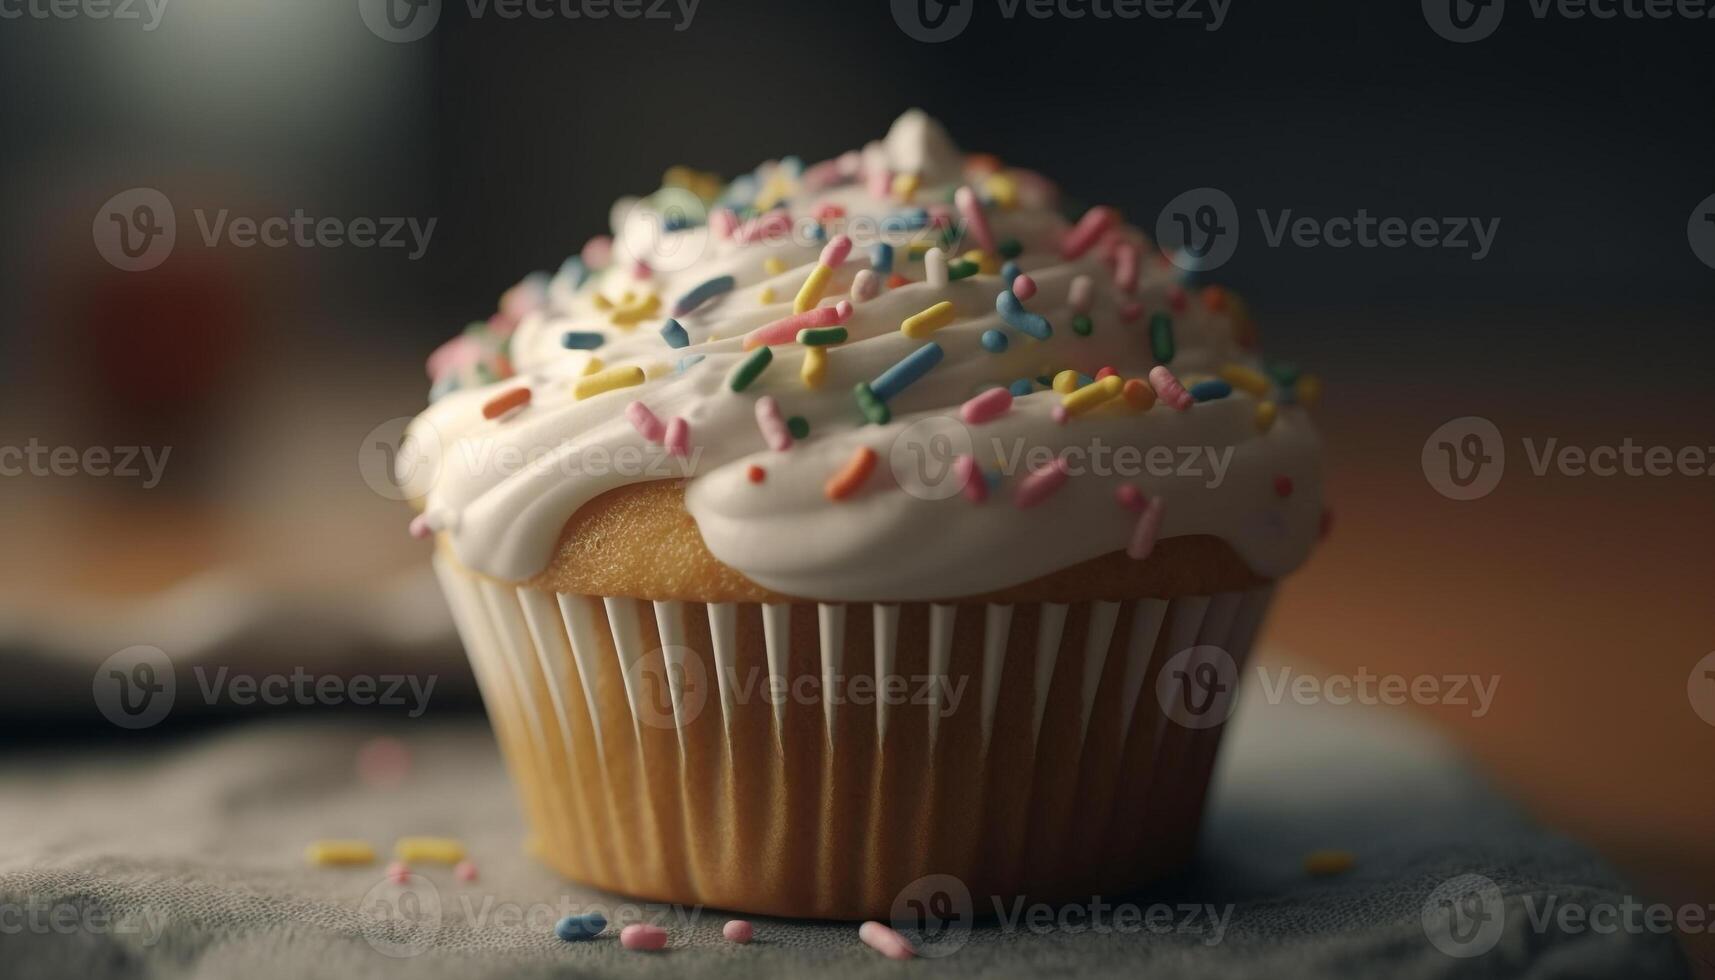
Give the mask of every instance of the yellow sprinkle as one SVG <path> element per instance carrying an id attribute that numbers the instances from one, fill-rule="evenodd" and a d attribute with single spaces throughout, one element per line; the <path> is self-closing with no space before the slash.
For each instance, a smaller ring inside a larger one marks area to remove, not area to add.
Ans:
<path id="1" fill-rule="evenodd" d="M 794 301 L 793 308 L 795 314 L 807 312 L 819 302 L 833 273 L 832 267 L 818 264 L 807 277 Z"/>
<path id="2" fill-rule="evenodd" d="M 635 365 L 610 368 L 581 378 L 575 384 L 574 393 L 575 399 L 582 400 L 612 390 L 636 385 L 644 382 L 644 371 Z"/>
<path id="3" fill-rule="evenodd" d="M 805 357 L 801 370 L 801 378 L 806 387 L 813 388 L 819 388 L 825 379 L 827 362 L 826 348 L 819 346 L 805 347 Z"/>
<path id="4" fill-rule="evenodd" d="M 920 186 L 921 181 L 919 175 L 902 173 L 895 175 L 892 184 L 892 190 L 895 197 L 902 203 L 910 203 L 915 196 Z"/>
<path id="5" fill-rule="evenodd" d="M 456 864 L 465 857 L 465 849 L 459 841 L 449 838 L 419 837 L 406 837 L 398 840 L 395 845 L 394 852 L 396 858 L 407 863 L 425 863 Z"/>
<path id="6" fill-rule="evenodd" d="M 954 318 L 953 304 L 949 301 L 941 301 L 902 321 L 900 329 L 905 335 L 914 339 L 921 339 L 928 336 L 937 330 L 950 324 Z"/>
<path id="7" fill-rule="evenodd" d="M 601 311 L 608 311 L 613 309 L 613 304 L 607 297 L 598 292 L 593 295 L 592 301 L 596 308 Z"/>
<path id="8" fill-rule="evenodd" d="M 965 253 L 960 257 L 965 260 L 981 266 L 985 257 L 985 253 L 980 249 L 973 249 Z"/>
<path id="9" fill-rule="evenodd" d="M 1295 387 L 1296 400 L 1306 407 L 1314 407 L 1319 400 L 1322 392 L 1322 382 L 1318 376 L 1306 374 L 1299 378 Z"/>
<path id="10" fill-rule="evenodd" d="M 1078 389 L 1078 372 L 1068 369 L 1061 371 L 1054 376 L 1052 386 L 1055 391 L 1063 395 L 1069 394 Z"/>
<path id="11" fill-rule="evenodd" d="M 979 251 L 968 254 L 978 256 L 975 260 L 978 264 L 980 273 L 987 275 L 998 274 L 1002 267 L 1002 263 L 997 255 L 985 252 Z"/>
<path id="12" fill-rule="evenodd" d="M 1258 404 L 1255 411 L 1255 420 L 1257 428 L 1263 432 L 1270 431 L 1276 419 L 1278 411 L 1276 404 L 1271 401 L 1263 401 Z"/>
<path id="13" fill-rule="evenodd" d="M 776 294 L 774 288 L 764 286 L 759 293 L 759 302 L 766 305 L 773 304 L 776 300 Z"/>
<path id="14" fill-rule="evenodd" d="M 614 325 L 627 327 L 634 326 L 642 320 L 650 318 L 659 310 L 660 300 L 657 294 L 651 293 L 642 301 L 628 304 L 625 308 L 616 310 L 610 314 L 610 320 Z"/>
<path id="15" fill-rule="evenodd" d="M 340 865 L 363 865 L 373 863 L 376 858 L 374 850 L 368 843 L 361 841 L 337 840 L 323 840 L 311 843 L 306 849 L 306 858 L 311 864 L 323 866 Z"/>
<path id="16" fill-rule="evenodd" d="M 1342 850 L 1322 850 L 1312 852 L 1305 857 L 1303 864 L 1304 869 L 1307 874 L 1320 877 L 1342 874 L 1350 870 L 1355 864 L 1355 857 L 1351 852 Z"/>
<path id="17" fill-rule="evenodd" d="M 1266 395 L 1270 388 L 1269 382 L 1261 372 L 1247 366 L 1238 364 L 1226 364 L 1219 372 L 1219 377 L 1227 382 L 1234 388 L 1258 396 Z"/>
<path id="18" fill-rule="evenodd" d="M 777 257 L 769 257 L 764 260 L 763 267 L 766 273 L 770 275 L 780 275 L 786 270 L 786 266 L 783 260 Z"/>
<path id="19" fill-rule="evenodd" d="M 603 369 L 604 365 L 603 361 L 598 357 L 592 355 L 587 360 L 580 373 L 581 375 L 585 376 L 597 373 Z"/>
<path id="20" fill-rule="evenodd" d="M 636 303 L 636 293 L 632 290 L 625 290 L 621 295 L 621 306 L 626 307 L 630 307 Z"/>
<path id="21" fill-rule="evenodd" d="M 909 244 L 907 252 L 909 258 L 914 261 L 921 260 L 930 248 L 934 247 L 932 243 L 924 241 L 916 241 Z"/>
<path id="22" fill-rule="evenodd" d="M 1072 415 L 1082 414 L 1118 396 L 1123 388 L 1124 380 L 1116 375 L 1111 375 L 1094 383 L 1063 395 L 1062 406 Z"/>
<path id="23" fill-rule="evenodd" d="M 664 362 L 657 361 L 653 361 L 644 367 L 646 378 L 652 380 L 661 377 L 674 370 L 673 366 Z"/>
<path id="24" fill-rule="evenodd" d="M 989 176 L 985 183 L 985 189 L 997 205 L 1004 209 L 1013 209 L 1017 203 L 1017 183 L 1011 178 L 998 173 Z"/>

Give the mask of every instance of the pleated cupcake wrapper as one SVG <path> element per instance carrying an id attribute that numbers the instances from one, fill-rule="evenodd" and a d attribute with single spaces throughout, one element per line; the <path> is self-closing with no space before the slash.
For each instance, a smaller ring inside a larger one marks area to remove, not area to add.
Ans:
<path id="1" fill-rule="evenodd" d="M 976 915 L 991 911 L 990 897 L 1076 902 L 1116 895 L 1179 868 L 1191 855 L 1223 724 L 1187 725 L 1168 717 L 1175 693 L 1161 672 L 1182 673 L 1186 650 L 1219 649 L 1235 683 L 1272 597 L 1272 588 L 1207 596 L 1064 604 L 783 604 L 663 602 L 554 593 L 508 585 L 469 573 L 441 554 L 435 563 L 542 859 L 574 880 L 644 899 L 779 915 L 837 918 L 887 917 L 923 875 L 952 874 L 974 897 Z"/>

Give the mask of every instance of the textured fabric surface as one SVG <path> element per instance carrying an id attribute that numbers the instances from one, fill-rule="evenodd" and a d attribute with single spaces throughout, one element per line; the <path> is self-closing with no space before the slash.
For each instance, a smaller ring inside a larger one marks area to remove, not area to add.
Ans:
<path id="1" fill-rule="evenodd" d="M 1265 977 L 1378 976 L 1680 977 L 1684 961 L 1670 935 L 1533 927 L 1530 912 L 1546 904 L 1621 904 L 1628 890 L 1584 849 L 1534 828 L 1484 789 L 1439 742 L 1403 721 L 1400 712 L 1268 705 L 1253 697 L 1234 721 L 1198 868 L 1188 877 L 1127 898 L 1138 914 L 1105 913 L 1099 929 L 1074 916 L 1044 929 L 996 922 L 991 901 L 974 897 L 973 910 L 990 918 L 932 948 L 948 955 L 907 965 L 885 960 L 859 942 L 854 925 L 756 919 L 758 941 L 742 948 L 721 941 L 721 912 L 639 905 L 564 883 L 521 853 L 522 825 L 487 728 L 476 718 L 395 727 L 415 753 L 413 775 L 395 790 L 368 788 L 353 776 L 354 750 L 382 729 L 349 721 L 266 720 L 168 741 L 127 740 L 51 754 L 34 752 L 0 763 L 0 976 L 146 978 L 695 976 L 896 976 L 905 972 L 996 977 L 1075 976 Z M 306 841 L 324 837 L 368 839 L 384 851 L 407 834 L 445 834 L 464 839 L 482 871 L 479 882 L 459 884 L 448 869 L 427 868 L 405 888 L 387 883 L 381 867 L 309 868 L 301 855 Z M 1481 955 L 1456 959 L 1429 941 L 1423 910 L 1443 881 L 1481 873 L 1504 895 L 1505 929 Z M 673 933 L 668 953 L 629 953 L 610 936 L 569 945 L 551 935 L 559 915 L 600 910 L 612 921 L 658 920 Z M 1335 878 L 1310 879 L 1301 868 L 1306 852 L 1328 846 L 1357 853 L 1356 869 Z"/>

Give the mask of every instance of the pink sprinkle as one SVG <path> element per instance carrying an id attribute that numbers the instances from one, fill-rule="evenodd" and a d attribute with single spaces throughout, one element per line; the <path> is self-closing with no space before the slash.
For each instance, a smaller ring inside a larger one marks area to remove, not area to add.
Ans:
<path id="1" fill-rule="evenodd" d="M 1149 373 L 1148 380 L 1157 393 L 1160 399 L 1179 412 L 1189 411 L 1193 404 L 1193 398 L 1166 365 L 1156 365 Z"/>
<path id="2" fill-rule="evenodd" d="M 1122 242 L 1116 249 L 1114 256 L 1116 284 L 1123 293 L 1130 294 L 1135 291 L 1139 275 L 1138 252 L 1136 246 L 1129 242 Z"/>
<path id="3" fill-rule="evenodd" d="M 435 349 L 426 362 L 426 372 L 430 380 L 439 380 L 443 375 L 477 363 L 481 359 L 482 353 L 481 348 L 463 333 Z"/>
<path id="4" fill-rule="evenodd" d="M 723 927 L 722 933 L 724 938 L 732 943 L 745 944 L 750 942 L 754 934 L 754 927 L 750 922 L 743 920 L 729 920 Z"/>
<path id="5" fill-rule="evenodd" d="M 777 401 L 773 396 L 762 396 L 755 404 L 755 414 L 758 426 L 770 450 L 783 451 L 790 449 L 793 444 L 793 440 Z"/>
<path id="6" fill-rule="evenodd" d="M 1029 275 L 1021 274 L 1012 280 L 1011 290 L 1020 302 L 1030 300 L 1037 292 L 1037 285 Z"/>
<path id="7" fill-rule="evenodd" d="M 968 186 L 961 186 L 955 192 L 955 204 L 966 225 L 984 251 L 993 254 L 997 252 L 997 246 L 982 205 L 975 192 Z"/>
<path id="8" fill-rule="evenodd" d="M 1135 513 L 1141 513 L 1147 505 L 1141 493 L 1133 484 L 1123 484 L 1115 490 L 1115 499 L 1119 506 Z"/>
<path id="9" fill-rule="evenodd" d="M 474 862 L 467 859 L 459 862 L 455 867 L 454 873 L 457 880 L 468 883 L 476 881 L 478 877 L 478 870 Z"/>
<path id="10" fill-rule="evenodd" d="M 1069 301 L 1073 311 L 1077 313 L 1088 313 L 1092 302 L 1093 283 L 1090 277 L 1086 275 L 1079 275 L 1071 282 L 1069 292 Z"/>
<path id="11" fill-rule="evenodd" d="M 844 323 L 851 316 L 852 306 L 849 300 L 842 300 L 834 305 L 817 307 L 799 314 L 794 314 L 755 329 L 745 336 L 742 349 L 749 351 L 761 346 L 770 346 L 794 342 L 799 331 L 805 329 L 830 327 Z"/>
<path id="12" fill-rule="evenodd" d="M 1095 380 L 1099 381 L 1118 373 L 1115 368 L 1110 365 L 1102 367 L 1095 375 Z"/>
<path id="13" fill-rule="evenodd" d="M 867 921 L 860 926 L 859 937 L 867 945 L 889 959 L 898 960 L 908 960 L 915 957 L 915 952 L 905 938 L 888 926 L 876 921 Z"/>
<path id="14" fill-rule="evenodd" d="M 388 880 L 395 884 L 403 885 L 408 883 L 412 873 L 405 863 L 398 861 L 394 861 L 387 866 L 386 873 Z"/>
<path id="15" fill-rule="evenodd" d="M 1050 412 L 1051 419 L 1058 425 L 1065 426 L 1071 418 L 1069 411 L 1062 405 L 1058 404 L 1051 407 Z"/>
<path id="16" fill-rule="evenodd" d="M 587 267 L 598 270 L 605 268 L 609 265 L 612 255 L 612 239 L 608 236 L 595 236 L 588 240 L 581 250 L 580 257 Z"/>
<path id="17" fill-rule="evenodd" d="M 828 223 L 845 216 L 845 208 L 831 203 L 824 203 L 815 207 L 812 212 L 812 216 L 820 223 Z"/>
<path id="18" fill-rule="evenodd" d="M 1140 515 L 1127 548 L 1127 555 L 1136 560 L 1146 559 L 1153 550 L 1162 521 L 1163 507 L 1163 500 L 1158 497 L 1151 500 L 1147 508 Z"/>
<path id="19" fill-rule="evenodd" d="M 739 244 L 749 244 L 762 239 L 773 238 L 783 238 L 791 231 L 791 217 L 785 210 L 776 210 L 740 226 L 734 233 L 733 238 Z"/>
<path id="20" fill-rule="evenodd" d="M 1170 307 L 1174 313 L 1183 313 L 1187 306 L 1187 292 L 1181 287 L 1176 285 L 1170 288 L 1168 295 Z"/>
<path id="21" fill-rule="evenodd" d="M 730 209 L 722 208 L 713 212 L 709 218 L 709 225 L 719 239 L 729 239 L 736 231 L 739 223 L 736 213 Z"/>
<path id="22" fill-rule="evenodd" d="M 664 442 L 669 454 L 682 457 L 689 455 L 689 426 L 683 416 L 675 416 L 667 425 Z"/>
<path id="23" fill-rule="evenodd" d="M 657 416 L 640 400 L 634 400 L 628 406 L 625 413 L 627 418 L 640 435 L 650 442 L 660 444 L 664 439 L 665 426 Z"/>
<path id="24" fill-rule="evenodd" d="M 1122 321 L 1127 322 L 1134 322 L 1140 317 L 1143 309 L 1142 304 L 1136 301 L 1131 301 L 1121 305 L 1120 314 Z"/>
<path id="25" fill-rule="evenodd" d="M 872 197 L 886 199 L 891 197 L 892 174 L 883 167 L 869 172 L 866 176 L 866 186 L 869 193 Z"/>
<path id="26" fill-rule="evenodd" d="M 963 421 L 971 426 L 984 424 L 1006 413 L 1011 407 L 1013 397 L 1007 388 L 992 388 L 964 402 L 960 410 Z"/>
<path id="27" fill-rule="evenodd" d="M 1118 219 L 1118 213 L 1108 206 L 1097 206 L 1087 210 L 1074 227 L 1067 234 L 1062 242 L 1062 257 L 1068 260 L 1077 259 L 1087 252 Z"/>
<path id="28" fill-rule="evenodd" d="M 639 259 L 634 262 L 632 273 L 633 277 L 640 280 L 649 280 L 652 276 L 652 268 L 643 260 Z"/>
<path id="29" fill-rule="evenodd" d="M 852 248 L 853 243 L 849 236 L 841 234 L 831 239 L 821 252 L 819 264 L 836 268 L 845 262 Z"/>
<path id="30" fill-rule="evenodd" d="M 983 503 L 988 498 L 988 485 L 985 477 L 973 456 L 966 454 L 956 458 L 954 463 L 955 473 L 961 484 L 964 496 L 973 503 Z"/>
<path id="31" fill-rule="evenodd" d="M 862 302 L 876 297 L 879 293 L 881 285 L 881 278 L 871 269 L 863 269 L 855 275 L 850 292 L 852 302 Z"/>
<path id="32" fill-rule="evenodd" d="M 621 933 L 621 944 L 626 950 L 643 951 L 659 951 L 667 945 L 668 935 L 665 929 L 654 925 L 637 923 L 625 927 Z"/>
<path id="33" fill-rule="evenodd" d="M 1054 460 L 1029 474 L 1020 484 L 1014 496 L 1014 504 L 1021 509 L 1033 507 L 1043 502 L 1065 484 L 1070 476 L 1065 460 L 1056 456 Z"/>
<path id="34" fill-rule="evenodd" d="M 387 789 L 396 787 L 404 782 L 410 771 L 412 759 L 409 749 L 400 739 L 387 736 L 380 736 L 367 740 L 358 750 L 356 756 L 356 768 L 360 781 L 371 787 Z"/>
<path id="35" fill-rule="evenodd" d="M 411 537 L 419 540 L 431 537 L 433 533 L 427 514 L 421 514 L 412 518 L 408 526 L 408 531 Z"/>

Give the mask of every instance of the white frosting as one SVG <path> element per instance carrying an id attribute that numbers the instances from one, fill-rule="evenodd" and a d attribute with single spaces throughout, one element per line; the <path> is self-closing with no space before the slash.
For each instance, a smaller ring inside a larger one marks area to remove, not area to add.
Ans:
<path id="1" fill-rule="evenodd" d="M 1143 378 L 1152 366 L 1149 315 L 1166 310 L 1179 278 L 1132 229 L 1122 233 L 1139 247 L 1141 271 L 1131 297 L 1116 287 L 1110 251 L 1098 246 L 1072 262 L 1061 258 L 1067 223 L 1052 209 L 1051 188 L 1033 175 L 1008 171 L 1020 189 L 1016 208 L 986 207 L 995 238 L 1023 244 L 1017 263 L 1039 288 L 1023 305 L 1053 323 L 1052 337 L 1037 342 L 1008 327 L 994 307 L 1002 278 L 984 273 L 933 288 L 905 245 L 913 239 L 939 242 L 936 231 L 894 232 L 895 269 L 913 282 L 858 303 L 845 326 L 851 340 L 827 350 L 826 380 L 814 389 L 799 378 L 807 349 L 793 342 L 773 347 L 773 363 L 742 393 L 729 390 L 728 375 L 745 358 L 742 335 L 785 316 L 823 249 L 805 234 L 741 245 L 699 225 L 653 240 L 654 269 L 640 280 L 623 239 L 610 266 L 577 289 L 565 270 L 548 286 L 545 306 L 522 317 L 510 344 L 519 377 L 446 395 L 413 423 L 412 483 L 426 491 L 426 513 L 465 566 L 508 581 L 528 578 L 546 567 L 564 525 L 584 503 L 610 488 L 660 478 L 689 476 L 686 504 L 713 555 L 765 587 L 792 595 L 844 601 L 947 599 L 1020 583 L 1125 547 L 1137 516 L 1115 503 L 1116 488 L 1127 482 L 1165 503 L 1162 537 L 1207 534 L 1226 540 L 1258 574 L 1277 578 L 1305 560 L 1322 517 L 1318 441 L 1304 408 L 1284 402 L 1271 428 L 1256 424 L 1257 398 L 1240 391 L 1178 413 L 1163 404 L 1139 413 L 1118 400 L 1059 425 L 1052 417 L 1062 395 L 1039 386 L 991 423 L 967 427 L 975 457 L 985 470 L 997 470 L 996 447 L 1013 462 L 983 502 L 903 490 L 890 462 L 908 476 L 922 448 L 964 445 L 932 440 L 922 428 L 898 445 L 899 435 L 926 418 L 958 419 L 959 405 L 984 389 L 1071 368 L 1090 375 L 1109 365 L 1126 378 Z M 785 182 L 790 216 L 803 226 L 827 204 L 842 207 L 856 244 L 823 293 L 821 306 L 848 298 L 855 275 L 871 266 L 867 230 L 906 205 L 871 195 L 863 177 L 805 190 L 793 164 L 764 166 L 749 185 L 761 194 Z M 863 152 L 865 174 L 880 165 L 922 178 L 913 207 L 936 207 L 963 180 L 961 156 L 937 124 L 914 110 Z M 1239 341 L 1235 320 L 1192 299 L 1173 318 L 1177 351 L 1170 368 L 1187 383 L 1233 364 L 1261 367 Z M 852 394 L 855 383 L 868 382 L 930 339 L 946 352 L 940 364 L 889 402 L 890 424 L 867 424 Z M 1067 455 L 1075 475 L 1038 507 L 1019 509 L 1012 495 L 1029 470 L 1015 455 L 1028 449 Z M 658 332 L 678 297 L 721 274 L 735 277 L 736 289 L 679 318 L 694 344 L 671 350 Z M 689 458 L 669 457 L 628 422 L 625 409 L 639 399 L 662 421 L 684 417 L 693 449 Z M 785 451 L 769 450 L 756 423 L 756 401 L 768 394 L 787 415 L 807 418 L 811 435 Z M 578 400 L 573 389 L 594 355 L 605 367 L 641 365 L 649 381 Z M 877 469 L 855 494 L 830 501 L 823 487 L 861 445 L 879 454 Z M 944 299 L 953 302 L 958 319 L 925 340 L 905 336 L 900 321 Z M 1074 333 L 1069 292 L 1078 275 L 1093 279 L 1092 335 Z M 508 416 L 485 421 L 480 408 L 494 396 L 527 382 L 533 403 Z M 656 294 L 661 308 L 632 326 L 614 325 L 611 309 Z M 563 347 L 566 331 L 601 333 L 606 342 L 594 352 Z M 991 354 L 979 340 L 991 328 L 1007 334 L 1008 350 Z M 1130 454 L 1101 469 L 1095 446 Z M 638 219 L 637 208 L 621 208 L 615 226 Z M 1169 467 L 1137 468 L 1151 451 Z M 704 358 L 681 372 L 676 366 L 689 354 Z M 1120 311 L 1130 302 L 1142 307 L 1128 322 Z M 1276 493 L 1280 476 L 1292 481 L 1289 495 Z M 754 464 L 767 472 L 761 484 L 748 476 Z M 1193 452 L 1199 472 L 1181 472 Z M 770 258 L 786 270 L 770 276 Z"/>

